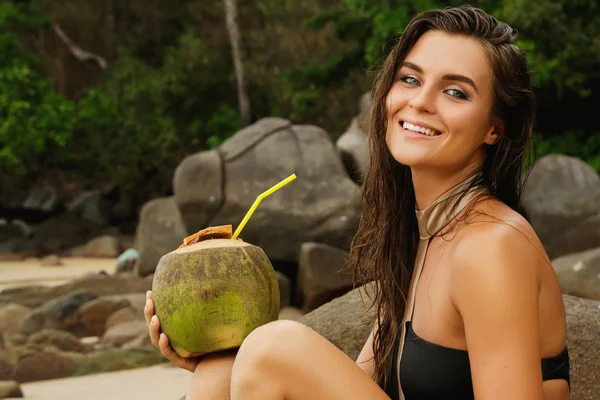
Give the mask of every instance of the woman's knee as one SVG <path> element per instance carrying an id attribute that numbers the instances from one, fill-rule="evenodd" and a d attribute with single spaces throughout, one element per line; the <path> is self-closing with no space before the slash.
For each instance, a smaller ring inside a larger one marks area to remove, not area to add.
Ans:
<path id="1" fill-rule="evenodd" d="M 236 361 L 239 359 L 240 361 L 267 362 L 273 363 L 279 361 L 284 357 L 289 354 L 293 346 L 299 344 L 302 336 L 306 336 L 307 332 L 310 328 L 297 322 L 288 320 L 278 320 L 269 323 L 257 328 L 249 334 L 240 347 Z"/>

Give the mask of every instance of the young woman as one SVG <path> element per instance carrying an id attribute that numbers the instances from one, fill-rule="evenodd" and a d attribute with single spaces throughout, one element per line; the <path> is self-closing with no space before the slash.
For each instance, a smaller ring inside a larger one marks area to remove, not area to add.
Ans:
<path id="1" fill-rule="evenodd" d="M 517 34 L 510 27 L 475 8 L 466 6 L 425 12 L 411 21 L 387 58 L 374 87 L 370 130 L 371 164 L 362 186 L 362 218 L 350 252 L 350 264 L 355 270 L 357 286 L 374 281 L 372 296 L 378 314 L 373 330 L 356 362 L 309 328 L 291 321 L 276 321 L 254 330 L 238 350 L 194 360 L 181 360 L 171 349 L 154 315 L 150 292 L 145 312 L 152 341 L 170 361 L 195 373 L 187 399 L 301 400 L 326 399 L 512 399 L 568 399 L 570 390 L 565 315 L 560 289 L 553 268 L 533 230 L 519 212 L 523 160 L 531 139 L 534 109 L 528 69 L 522 52 L 513 44 Z"/>

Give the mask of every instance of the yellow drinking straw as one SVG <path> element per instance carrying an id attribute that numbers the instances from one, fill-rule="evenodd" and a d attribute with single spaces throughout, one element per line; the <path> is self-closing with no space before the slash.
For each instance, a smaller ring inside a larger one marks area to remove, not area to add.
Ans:
<path id="1" fill-rule="evenodd" d="M 296 174 L 289 175 L 290 176 L 264 192 L 257 197 L 250 209 L 246 214 L 242 221 L 234 233 L 231 239 L 236 239 L 262 200 L 266 197 L 270 195 L 292 181 L 296 179 Z"/>

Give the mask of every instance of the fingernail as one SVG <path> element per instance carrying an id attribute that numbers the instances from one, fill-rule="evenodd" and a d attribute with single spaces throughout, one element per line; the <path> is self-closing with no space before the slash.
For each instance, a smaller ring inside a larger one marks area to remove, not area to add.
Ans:
<path id="1" fill-rule="evenodd" d="M 156 315 L 154 315 L 153 317 L 152 315 L 151 322 L 152 324 L 156 324 L 158 321 L 158 319 Z"/>

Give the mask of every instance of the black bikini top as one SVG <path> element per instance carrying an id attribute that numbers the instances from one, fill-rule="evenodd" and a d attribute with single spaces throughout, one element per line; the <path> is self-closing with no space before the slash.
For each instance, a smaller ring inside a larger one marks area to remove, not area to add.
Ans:
<path id="1" fill-rule="evenodd" d="M 417 211 L 417 218 L 419 226 L 420 240 L 415 261 L 415 266 L 408 296 L 406 310 L 402 323 L 405 329 L 401 329 L 396 344 L 392 366 L 391 385 L 388 395 L 395 400 L 404 400 L 425 399 L 429 400 L 444 399 L 474 399 L 470 366 L 467 351 L 449 348 L 423 340 L 415 334 L 411 324 L 417 285 L 423 265 L 430 238 L 439 232 L 478 196 L 485 192 L 485 187 L 481 183 L 481 174 L 476 174 L 446 192 L 431 205 L 422 211 Z M 561 353 L 554 357 L 541 360 L 543 380 L 564 379 L 570 384 L 568 350 L 566 346 Z"/>

